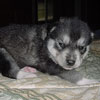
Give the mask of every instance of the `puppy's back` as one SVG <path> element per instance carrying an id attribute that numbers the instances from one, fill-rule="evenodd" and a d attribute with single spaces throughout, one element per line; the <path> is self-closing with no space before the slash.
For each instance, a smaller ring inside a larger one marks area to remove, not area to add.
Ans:
<path id="1" fill-rule="evenodd" d="M 13 24 L 15 25 L 11 25 L 1 28 L 0 29 L 0 49 L 1 47 L 6 49 L 14 58 L 21 66 L 23 66 L 27 63 L 29 65 L 30 65 L 34 64 L 37 60 L 38 59 L 34 59 L 37 55 L 36 50 L 36 46 L 35 42 L 31 42 L 34 40 L 34 37 L 36 41 L 35 35 L 36 37 L 36 31 L 35 33 L 36 27 L 37 26 L 32 26 L 32 27 L 28 25 L 17 25 Z M 35 53 L 32 53 L 33 52 Z"/>

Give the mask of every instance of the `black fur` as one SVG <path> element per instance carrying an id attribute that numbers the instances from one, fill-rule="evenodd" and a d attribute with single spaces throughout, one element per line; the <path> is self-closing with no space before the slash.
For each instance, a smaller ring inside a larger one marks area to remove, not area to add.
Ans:
<path id="1" fill-rule="evenodd" d="M 7 77 L 9 77 L 9 71 L 11 68 L 10 62 L 6 59 L 2 53 L 1 51 L 0 53 L 0 71 L 2 74 L 3 75 Z"/>

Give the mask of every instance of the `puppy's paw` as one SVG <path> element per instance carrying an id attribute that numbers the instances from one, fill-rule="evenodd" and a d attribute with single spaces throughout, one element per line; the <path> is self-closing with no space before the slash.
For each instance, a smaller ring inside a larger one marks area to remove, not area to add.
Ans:
<path id="1" fill-rule="evenodd" d="M 21 69 L 18 73 L 16 78 L 18 79 L 31 78 L 37 77 L 38 76 L 34 73 L 28 72 L 22 70 Z"/>
<path id="2" fill-rule="evenodd" d="M 25 67 L 21 69 L 22 71 L 30 73 L 36 73 L 38 71 L 36 69 L 29 66 L 25 66 Z"/>
<path id="3" fill-rule="evenodd" d="M 80 85 L 84 85 L 89 84 L 100 83 L 98 81 L 85 78 L 81 79 L 83 80 L 80 80 L 75 84 Z"/>

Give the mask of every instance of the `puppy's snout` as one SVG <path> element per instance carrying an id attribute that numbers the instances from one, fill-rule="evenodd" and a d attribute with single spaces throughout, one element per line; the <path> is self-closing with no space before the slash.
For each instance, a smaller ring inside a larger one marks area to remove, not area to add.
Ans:
<path id="1" fill-rule="evenodd" d="M 75 60 L 68 59 L 66 60 L 67 64 L 67 65 L 72 66 L 75 64 Z"/>

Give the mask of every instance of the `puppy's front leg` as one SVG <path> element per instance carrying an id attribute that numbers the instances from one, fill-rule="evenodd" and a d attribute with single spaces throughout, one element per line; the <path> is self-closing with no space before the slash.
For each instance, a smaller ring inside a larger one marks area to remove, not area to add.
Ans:
<path id="1" fill-rule="evenodd" d="M 5 76 L 11 78 L 17 78 L 17 75 L 20 70 L 19 66 L 17 64 L 13 58 L 4 48 L 0 48 L 0 71 L 4 77 Z"/>
<path id="2" fill-rule="evenodd" d="M 60 77 L 67 80 L 72 83 L 74 83 L 78 85 L 83 85 L 88 84 L 97 83 L 97 81 L 95 80 L 91 80 L 83 77 L 81 73 L 80 73 L 75 70 L 72 70 L 68 71 L 63 71 L 60 75 L 59 73 L 59 77 Z"/>

